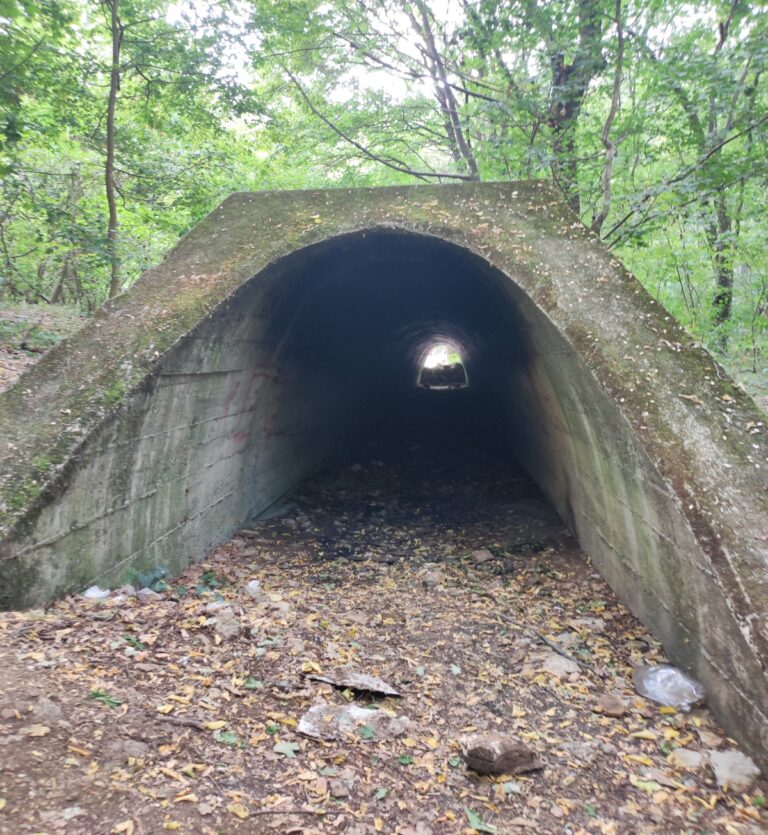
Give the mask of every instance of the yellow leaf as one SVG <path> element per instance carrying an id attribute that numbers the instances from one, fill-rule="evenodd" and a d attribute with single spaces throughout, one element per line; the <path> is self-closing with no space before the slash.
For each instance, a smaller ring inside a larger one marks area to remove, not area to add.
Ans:
<path id="1" fill-rule="evenodd" d="M 7 800 L 4 798 L 0 798 L 0 811 L 4 809 L 5 808 L 7 804 Z"/>
<path id="2" fill-rule="evenodd" d="M 159 770 L 161 773 L 170 778 L 182 783 L 186 785 L 186 781 L 184 777 L 176 771 L 170 768 L 166 767 L 160 767 Z"/>
<path id="3" fill-rule="evenodd" d="M 634 762 L 647 766 L 653 766 L 653 760 L 646 756 L 629 754 L 623 755 L 624 759 L 629 761 Z"/>
<path id="4" fill-rule="evenodd" d="M 302 672 L 307 673 L 315 672 L 317 673 L 321 673 L 321 669 L 320 665 L 316 662 L 312 661 L 305 661 L 301 667 Z"/>
<path id="5" fill-rule="evenodd" d="M 213 731 L 218 730 L 224 727 L 227 723 L 222 720 L 210 721 L 203 724 L 209 730 Z"/>
<path id="6" fill-rule="evenodd" d="M 439 743 L 438 739 L 434 736 L 428 738 L 425 740 L 426 744 L 429 748 L 434 750 L 438 747 Z"/>
<path id="7" fill-rule="evenodd" d="M 245 819 L 249 817 L 249 811 L 242 803 L 238 802 L 233 802 L 227 805 L 227 809 L 230 813 L 236 816 L 241 819 Z"/>
<path id="8" fill-rule="evenodd" d="M 168 830 L 175 831 L 182 829 L 182 824 L 177 821 L 167 821 L 162 824 L 164 830 Z"/>
<path id="9" fill-rule="evenodd" d="M 179 795 L 174 798 L 174 802 L 178 803 L 181 802 L 198 802 L 198 796 L 192 792 L 188 792 Z"/>
<path id="10" fill-rule="evenodd" d="M 156 710 L 160 713 L 164 715 L 170 714 L 174 709 L 174 705 L 170 704 L 163 704 L 165 705 L 158 706 Z"/>
<path id="11" fill-rule="evenodd" d="M 133 835 L 134 829 L 134 824 L 132 820 L 129 819 L 116 825 L 116 826 L 110 831 L 116 835 Z"/>
<path id="12" fill-rule="evenodd" d="M 644 730 L 630 733 L 629 735 L 630 738 L 648 740 L 653 741 L 656 739 L 656 735 L 652 732 L 648 730 Z"/>
<path id="13" fill-rule="evenodd" d="M 174 701 L 186 705 L 190 705 L 190 699 L 186 697 L 181 696 L 174 694 L 172 694 L 167 697 L 169 701 Z"/>
<path id="14" fill-rule="evenodd" d="M 374 818 L 374 828 L 376 832 L 382 832 L 384 828 L 384 823 L 383 819 L 379 818 Z"/>
<path id="15" fill-rule="evenodd" d="M 667 715 L 672 715 L 677 713 L 678 711 L 675 707 L 663 706 L 659 708 L 659 713 Z"/>

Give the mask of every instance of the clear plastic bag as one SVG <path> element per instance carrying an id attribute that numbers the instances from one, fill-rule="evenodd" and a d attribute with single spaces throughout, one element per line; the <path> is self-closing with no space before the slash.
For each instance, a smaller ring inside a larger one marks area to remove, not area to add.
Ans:
<path id="1" fill-rule="evenodd" d="M 681 670 L 670 665 L 636 667 L 633 672 L 633 681 L 636 691 L 642 696 L 662 705 L 676 708 L 684 712 L 690 711 L 694 706 L 703 702 L 706 694 L 702 685 L 696 680 Z"/>

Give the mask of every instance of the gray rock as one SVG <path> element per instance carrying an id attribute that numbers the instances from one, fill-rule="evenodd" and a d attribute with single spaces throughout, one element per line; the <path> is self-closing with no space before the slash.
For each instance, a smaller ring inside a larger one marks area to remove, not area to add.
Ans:
<path id="1" fill-rule="evenodd" d="M 136 595 L 137 599 L 142 603 L 146 603 L 155 602 L 163 599 L 162 595 L 147 587 L 137 590 Z"/>
<path id="2" fill-rule="evenodd" d="M 482 564 L 489 561 L 494 559 L 494 556 L 491 551 L 486 548 L 482 548 L 474 551 L 471 554 L 472 561 L 476 564 Z"/>
<path id="3" fill-rule="evenodd" d="M 239 636 L 243 627 L 231 607 L 225 607 L 217 611 L 215 621 L 215 633 L 225 640 L 233 639 Z"/>
<path id="4" fill-rule="evenodd" d="M 672 751 L 667 760 L 676 767 L 694 771 L 703 768 L 709 760 L 706 752 L 697 751 L 685 748 L 679 748 Z"/>
<path id="5" fill-rule="evenodd" d="M 544 765 L 537 753 L 524 746 L 516 739 L 496 734 L 474 735 L 461 740 L 462 757 L 468 768 L 480 774 L 507 774 L 512 775 L 542 769 Z"/>
<path id="6" fill-rule="evenodd" d="M 427 571 L 422 578 L 422 584 L 425 589 L 431 590 L 436 588 L 444 582 L 445 578 L 440 572 L 434 571 Z"/>
<path id="7" fill-rule="evenodd" d="M 599 698 L 596 703 L 595 709 L 609 716 L 620 718 L 626 714 L 628 709 L 628 704 L 622 697 L 614 693 L 606 693 Z"/>
<path id="8" fill-rule="evenodd" d="M 718 786 L 723 790 L 729 789 L 738 792 L 746 792 L 760 775 L 760 771 L 752 759 L 738 750 L 723 751 L 711 750 L 709 754 L 710 763 L 714 772 Z"/>
<path id="9" fill-rule="evenodd" d="M 62 720 L 64 717 L 62 710 L 58 705 L 46 696 L 41 696 L 36 701 L 31 711 L 33 716 L 42 722 L 47 722 L 52 723 Z"/>
<path id="10" fill-rule="evenodd" d="M 329 786 L 330 794 L 335 798 L 345 798 L 350 796 L 351 792 L 351 787 L 345 780 L 337 779 L 331 779 Z"/>
<path id="11" fill-rule="evenodd" d="M 151 750 L 149 745 L 140 741 L 127 739 L 117 739 L 107 742 L 104 746 L 103 751 L 103 755 L 106 761 L 124 763 L 130 757 L 137 759 L 142 759 L 148 756 Z"/>
<path id="12" fill-rule="evenodd" d="M 553 652 L 543 662 L 542 667 L 544 670 L 559 678 L 580 672 L 579 664 L 575 661 Z"/>

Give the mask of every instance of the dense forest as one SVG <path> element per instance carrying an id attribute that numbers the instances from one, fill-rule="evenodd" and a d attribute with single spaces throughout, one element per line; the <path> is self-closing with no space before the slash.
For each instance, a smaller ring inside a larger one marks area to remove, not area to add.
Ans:
<path id="1" fill-rule="evenodd" d="M 712 352 L 760 390 L 768 361 L 768 270 L 766 201 L 768 170 L 768 16 L 758 0 L 693 0 L 218 0 L 212 3 L 163 0 L 0 0 L 0 302 L 74 305 L 85 313 L 127 287 L 230 191 L 543 178 L 553 181 L 571 207 Z"/>

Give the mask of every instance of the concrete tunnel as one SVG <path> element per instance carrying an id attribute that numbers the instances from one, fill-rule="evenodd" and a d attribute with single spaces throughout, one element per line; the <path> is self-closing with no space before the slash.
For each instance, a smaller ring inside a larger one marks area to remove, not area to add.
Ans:
<path id="1" fill-rule="evenodd" d="M 626 605 L 660 638 L 669 657 L 701 679 L 717 717 L 765 767 L 768 736 L 768 578 L 765 426 L 755 406 L 541 182 L 232 196 L 188 235 L 164 262 L 102 311 L 76 336 L 52 351 L 0 399 L 0 486 L 0 587 L 4 606 L 32 606 L 95 582 L 118 585 L 131 567 L 179 570 L 225 540 L 351 439 L 378 434 L 395 425 L 429 423 L 450 409 L 501 428 L 511 448 Z M 459 392 L 426 391 L 418 386 L 419 364 L 436 341 L 447 341 L 460 352 L 469 384 Z"/>

